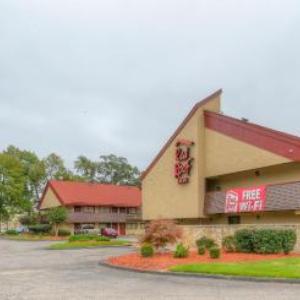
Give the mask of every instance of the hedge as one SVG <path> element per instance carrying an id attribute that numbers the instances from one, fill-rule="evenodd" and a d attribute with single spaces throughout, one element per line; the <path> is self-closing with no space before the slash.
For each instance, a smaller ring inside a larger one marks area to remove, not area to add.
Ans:
<path id="1" fill-rule="evenodd" d="M 51 225 L 47 224 L 38 224 L 34 225 L 28 226 L 29 231 L 36 234 L 45 233 L 49 233 L 52 227 Z"/>
<path id="2" fill-rule="evenodd" d="M 266 254 L 273 254 L 283 252 L 286 254 L 290 253 L 294 249 L 296 242 L 296 234 L 294 230 L 289 229 L 285 230 L 279 229 L 243 229 L 235 232 L 234 237 L 234 242 L 235 248 L 237 252 L 255 253 Z"/>

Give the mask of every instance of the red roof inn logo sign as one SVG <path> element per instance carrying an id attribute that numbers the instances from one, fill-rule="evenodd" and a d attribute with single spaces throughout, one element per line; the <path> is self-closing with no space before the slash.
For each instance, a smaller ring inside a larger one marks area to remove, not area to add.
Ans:
<path id="1" fill-rule="evenodd" d="M 226 213 L 251 212 L 260 211 L 264 210 L 265 206 L 266 198 L 266 186 L 258 186 L 260 187 L 244 188 L 239 188 L 226 191 L 225 212 Z"/>
<path id="2" fill-rule="evenodd" d="M 190 152 L 191 146 L 195 143 L 190 141 L 184 140 L 180 140 L 176 143 L 175 162 L 174 175 L 178 182 L 178 184 L 185 184 L 189 182 L 190 174 L 191 171 L 193 158 L 190 157 Z"/>

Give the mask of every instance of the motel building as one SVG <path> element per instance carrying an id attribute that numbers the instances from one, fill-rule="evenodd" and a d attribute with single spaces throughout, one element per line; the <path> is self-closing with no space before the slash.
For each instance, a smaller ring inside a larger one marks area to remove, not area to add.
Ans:
<path id="1" fill-rule="evenodd" d="M 65 223 L 61 224 L 60 228 L 70 230 L 71 233 L 78 233 L 85 229 L 99 232 L 103 228 L 113 228 L 117 231 L 119 235 L 138 235 L 144 233 L 144 225 L 141 219 L 141 192 L 138 187 L 128 186 L 121 186 L 109 184 L 89 183 L 84 182 L 62 181 L 53 180 L 49 181 L 39 202 L 39 210 L 42 211 L 55 207 L 64 206 L 67 210 L 67 219 Z"/>
<path id="2" fill-rule="evenodd" d="M 246 227 L 281 228 L 294 228 L 299 236 L 300 232 L 300 138 L 295 136 L 249 122 L 245 119 L 236 119 L 221 113 L 221 89 L 195 105 L 191 111 L 163 147 L 142 175 L 142 199 L 143 203 L 142 212 L 144 221 L 164 218 L 169 219 L 174 219 L 183 226 L 191 242 L 201 235 L 211 236 L 219 242 L 224 235 L 232 234 L 234 230 Z M 300 250 L 299 244 L 296 249 Z"/>

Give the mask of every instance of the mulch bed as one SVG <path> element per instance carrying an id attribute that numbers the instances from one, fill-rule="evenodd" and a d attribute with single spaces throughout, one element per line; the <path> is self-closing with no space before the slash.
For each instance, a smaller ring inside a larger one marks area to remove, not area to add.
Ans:
<path id="1" fill-rule="evenodd" d="M 296 256 L 300 256 L 299 254 L 292 254 L 288 255 L 280 254 L 274 254 L 264 255 L 248 253 L 230 253 L 222 252 L 220 259 L 211 259 L 208 254 L 202 255 L 198 255 L 197 251 L 191 251 L 189 257 L 185 258 L 174 258 L 172 253 L 155 254 L 155 256 L 147 258 L 142 257 L 139 253 L 132 253 L 116 257 L 111 257 L 106 261 L 110 264 L 118 266 L 141 270 L 166 271 L 171 267 L 176 265 L 187 264 L 199 263 L 222 262 L 239 262 L 254 261 L 274 259 Z"/>

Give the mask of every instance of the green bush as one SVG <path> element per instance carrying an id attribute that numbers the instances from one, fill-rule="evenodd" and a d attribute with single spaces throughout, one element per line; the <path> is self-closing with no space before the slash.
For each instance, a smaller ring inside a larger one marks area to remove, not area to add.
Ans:
<path id="1" fill-rule="evenodd" d="M 28 226 L 29 231 L 35 234 L 49 233 L 52 227 L 50 224 L 38 224 L 34 225 Z"/>
<path id="2" fill-rule="evenodd" d="M 282 240 L 282 247 L 283 251 L 285 254 L 289 254 L 294 248 L 297 240 L 297 238 L 296 234 L 294 230 L 289 229 L 287 230 L 281 230 Z"/>
<path id="3" fill-rule="evenodd" d="M 154 254 L 154 249 L 152 245 L 148 243 L 146 243 L 142 245 L 140 251 L 141 255 L 144 257 L 152 257 Z"/>
<path id="4" fill-rule="evenodd" d="M 204 236 L 202 237 L 196 241 L 196 244 L 198 248 L 203 246 L 204 247 L 207 249 L 210 249 L 212 247 L 217 246 L 214 240 L 206 237 Z"/>
<path id="5" fill-rule="evenodd" d="M 96 241 L 110 241 L 110 238 L 109 238 L 105 236 L 98 236 L 96 239 Z"/>
<path id="6" fill-rule="evenodd" d="M 234 237 L 235 249 L 236 247 L 237 252 L 249 253 L 253 253 L 254 251 L 254 246 L 253 242 L 254 236 L 254 230 L 244 229 L 242 229 L 235 232 Z"/>
<path id="7" fill-rule="evenodd" d="M 211 247 L 209 250 L 209 252 L 210 258 L 215 259 L 219 258 L 220 256 L 220 248 L 213 246 L 215 247 Z"/>
<path id="8" fill-rule="evenodd" d="M 286 230 L 274 229 L 262 229 L 252 230 L 245 229 L 239 230 L 234 234 L 234 242 L 236 250 L 240 252 L 267 254 L 278 253 L 283 252 L 286 254 L 290 253 L 293 250 L 296 243 L 296 235 L 295 231 L 290 229 Z"/>
<path id="9" fill-rule="evenodd" d="M 230 235 L 231 236 L 228 236 L 224 237 L 222 241 L 222 245 L 223 249 L 227 252 L 234 252 L 235 250 L 235 241 L 234 237 Z"/>
<path id="10" fill-rule="evenodd" d="M 58 236 L 65 237 L 66 236 L 70 236 L 71 234 L 70 230 L 64 229 L 58 229 Z"/>
<path id="11" fill-rule="evenodd" d="M 19 219 L 20 224 L 25 225 L 23 226 L 35 225 L 37 222 L 37 216 L 35 215 L 22 215 L 24 216 L 20 216 Z"/>
<path id="12" fill-rule="evenodd" d="M 97 235 L 85 234 L 81 234 L 83 235 L 73 235 L 69 237 L 69 242 L 78 241 L 86 241 L 95 240 L 99 238 L 103 238 Z"/>
<path id="13" fill-rule="evenodd" d="M 206 247 L 202 246 L 198 247 L 198 254 L 200 255 L 204 255 L 206 251 Z"/>
<path id="14" fill-rule="evenodd" d="M 174 257 L 177 258 L 183 258 L 188 256 L 189 254 L 189 248 L 184 246 L 181 242 L 180 244 L 177 245 L 174 253 Z"/>
<path id="15" fill-rule="evenodd" d="M 8 229 L 5 233 L 8 235 L 18 235 L 19 233 L 14 229 Z"/>
<path id="16" fill-rule="evenodd" d="M 280 230 L 266 229 L 258 229 L 260 230 L 255 230 L 253 233 L 253 249 L 255 253 L 264 254 L 274 254 L 279 253 L 283 251 L 282 243 L 283 235 Z"/>

